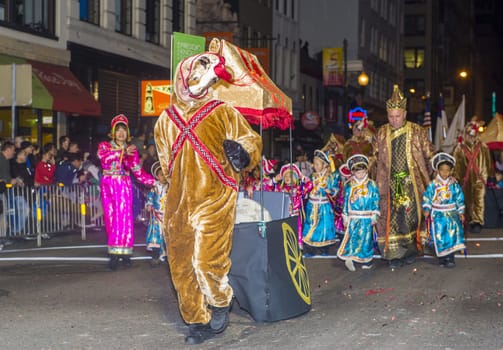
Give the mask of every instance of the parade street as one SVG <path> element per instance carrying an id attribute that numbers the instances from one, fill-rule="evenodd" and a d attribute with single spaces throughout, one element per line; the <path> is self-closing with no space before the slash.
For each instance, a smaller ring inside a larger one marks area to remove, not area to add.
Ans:
<path id="1" fill-rule="evenodd" d="M 306 259 L 311 289 L 312 310 L 302 316 L 274 323 L 257 323 L 235 303 L 230 316 L 231 322 L 226 332 L 194 348 L 201 349 L 460 349 L 503 349 L 503 284 L 500 234 L 498 230 L 484 230 L 481 235 L 469 238 L 467 258 L 457 257 L 455 269 L 440 269 L 435 258 L 419 258 L 415 264 L 393 271 L 382 261 L 376 261 L 375 269 L 350 273 L 335 257 Z M 105 233 L 95 230 L 83 242 L 78 234 L 63 234 L 43 242 L 42 249 L 37 249 L 33 241 L 18 241 L 0 251 L 0 348 L 4 350 L 41 349 L 178 349 L 191 348 L 183 344 L 187 329 L 181 320 L 167 265 L 156 268 L 150 267 L 147 253 L 140 243 L 135 249 L 135 259 L 131 268 L 121 267 L 114 273 L 106 269 Z"/>

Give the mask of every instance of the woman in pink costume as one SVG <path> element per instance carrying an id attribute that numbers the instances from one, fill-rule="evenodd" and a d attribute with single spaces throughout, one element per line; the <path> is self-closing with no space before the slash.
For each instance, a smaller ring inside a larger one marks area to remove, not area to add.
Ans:
<path id="1" fill-rule="evenodd" d="M 133 202 L 133 190 L 130 172 L 142 183 L 150 186 L 154 184 L 155 179 L 143 170 L 139 161 L 139 156 L 135 146 L 127 143 L 129 136 L 128 119 L 122 114 L 113 117 L 111 124 L 112 129 L 111 133 L 112 141 L 99 143 L 97 154 L 103 170 L 100 186 L 106 231 L 108 236 L 108 252 L 110 257 L 109 268 L 115 271 L 119 260 L 122 256 L 123 265 L 127 267 L 131 266 L 131 256 L 133 252 L 134 237 L 133 216 L 132 206 Z"/>

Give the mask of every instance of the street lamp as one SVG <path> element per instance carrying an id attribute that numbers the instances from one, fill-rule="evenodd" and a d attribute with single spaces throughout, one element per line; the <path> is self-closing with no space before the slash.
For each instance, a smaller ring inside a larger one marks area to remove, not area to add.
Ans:
<path id="1" fill-rule="evenodd" d="M 362 71 L 358 77 L 358 84 L 363 87 L 365 87 L 367 86 L 369 82 L 369 78 L 367 74 L 363 71 Z"/>
<path id="2" fill-rule="evenodd" d="M 464 69 L 462 69 L 459 73 L 459 77 L 463 79 L 466 79 L 468 76 L 468 72 Z"/>

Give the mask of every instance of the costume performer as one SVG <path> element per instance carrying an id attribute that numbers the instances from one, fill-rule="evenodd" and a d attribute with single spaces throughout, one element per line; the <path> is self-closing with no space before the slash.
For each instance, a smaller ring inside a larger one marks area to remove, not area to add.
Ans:
<path id="1" fill-rule="evenodd" d="M 339 258 L 345 261 L 346 268 L 351 271 L 355 271 L 355 267 L 354 262 L 363 263 L 362 268 L 367 269 L 372 268 L 372 262 L 374 251 L 373 238 L 373 232 L 379 216 L 379 203 L 380 199 L 379 192 L 377 185 L 368 175 L 369 160 L 365 155 L 357 154 L 350 157 L 347 162 L 349 168 L 351 169 L 352 175 L 351 179 L 347 183 L 344 190 L 345 195 L 344 199 L 343 216 L 346 229 L 345 234 L 337 253 Z"/>
<path id="2" fill-rule="evenodd" d="M 383 259 L 388 260 L 390 268 L 397 268 L 402 266 L 404 262 L 409 264 L 414 262 L 421 243 L 420 231 L 421 217 L 421 201 L 425 186 L 429 182 L 431 170 L 430 159 L 433 153 L 433 147 L 428 139 L 426 130 L 417 124 L 406 121 L 406 101 L 396 84 L 391 97 L 386 103 L 389 123 L 381 127 L 378 131 L 373 148 L 376 155 L 377 168 L 376 179 L 380 192 L 380 215 L 377 226 L 379 244 Z"/>
<path id="3" fill-rule="evenodd" d="M 133 188 L 130 173 L 134 175 L 140 183 L 151 186 L 155 180 L 152 176 L 144 171 L 140 165 L 138 152 L 135 146 L 127 144 L 127 140 L 129 136 L 128 120 L 125 115 L 121 114 L 114 117 L 111 122 L 111 134 L 112 140 L 108 142 L 101 142 L 98 146 L 97 155 L 101 162 L 103 173 L 100 183 L 100 190 L 104 214 L 105 226 L 108 237 L 108 252 L 110 256 L 109 268 L 115 271 L 120 257 L 128 268 L 131 264 L 130 257 L 133 253 L 134 236 L 133 203 Z"/>
<path id="4" fill-rule="evenodd" d="M 189 326 L 189 333 L 185 340 L 186 344 L 199 344 L 223 331 L 227 326 L 229 318 L 228 314 L 233 293 L 227 279 L 231 264 L 230 257 L 240 171 L 253 169 L 260 161 L 262 147 L 261 138 L 234 107 L 212 98 L 220 79 L 231 81 L 231 75 L 226 71 L 224 58 L 219 54 L 208 52 L 185 58 L 176 68 L 172 107 L 162 113 L 155 126 L 154 134 L 161 166 L 168 183 L 165 216 L 165 237 L 172 280 L 178 295 L 179 308 L 182 318 Z"/>
<path id="5" fill-rule="evenodd" d="M 463 140 L 454 148 L 453 155 L 456 162 L 453 175 L 458 180 L 462 187 L 465 197 L 467 219 L 470 226 L 470 232 L 479 234 L 484 223 L 486 183 L 489 177 L 494 177 L 494 170 L 489 149 L 486 144 L 480 140 L 478 134 L 481 123 L 475 120 L 471 120 L 466 126 L 464 130 Z"/>
<path id="6" fill-rule="evenodd" d="M 346 141 L 343 147 L 343 152 L 344 160 L 347 161 L 352 155 L 359 154 L 365 155 L 369 160 L 369 175 L 373 180 L 375 177 L 375 159 L 372 144 L 374 137 L 374 129 L 370 124 L 367 117 L 363 117 L 362 119 L 355 122 L 352 129 L 352 137 Z"/>
<path id="7" fill-rule="evenodd" d="M 304 251 L 306 256 L 311 256 L 321 249 L 321 255 L 327 255 L 329 246 L 336 242 L 336 232 L 334 222 L 334 212 L 329 197 L 335 198 L 338 192 L 339 174 L 331 171 L 329 156 L 324 152 L 320 150 L 315 150 L 313 162 L 314 170 L 312 177 L 312 189 L 309 193 L 308 199 L 306 205 L 306 215 L 302 231 L 303 235 Z"/>
<path id="8" fill-rule="evenodd" d="M 166 193 L 166 180 L 162 171 L 159 161 L 156 161 L 151 168 L 151 173 L 157 180 L 152 188 L 147 195 L 145 206 L 148 212 L 150 212 L 150 217 L 146 233 L 146 249 L 152 253 L 151 267 L 155 267 L 160 266 L 161 261 L 166 257 L 166 251 L 163 228 Z"/>
<path id="9" fill-rule="evenodd" d="M 329 157 L 331 164 L 332 172 L 339 168 L 344 162 L 343 150 L 344 144 L 344 139 L 342 136 L 331 133 L 328 141 L 325 145 L 320 151 L 326 152 Z"/>
<path id="10" fill-rule="evenodd" d="M 299 246 L 302 248 L 303 244 L 302 235 L 302 227 L 304 212 L 304 202 L 306 195 L 312 190 L 312 182 L 307 178 L 303 176 L 299 168 L 294 164 L 286 164 L 281 167 L 280 172 L 275 179 L 275 191 L 280 192 L 285 192 L 290 194 L 290 199 L 289 216 L 298 216 L 297 229 Z"/>
<path id="11" fill-rule="evenodd" d="M 434 245 L 436 254 L 440 261 L 440 265 L 444 267 L 455 267 L 454 256 L 455 252 L 465 249 L 463 225 L 465 205 L 464 202 L 464 195 L 461 186 L 451 174 L 455 164 L 455 158 L 446 153 L 439 153 L 432 158 L 432 166 L 436 170 L 437 174 L 434 180 L 429 183 L 424 193 L 422 206 L 424 215 L 427 219 L 427 223 L 432 241 Z"/>

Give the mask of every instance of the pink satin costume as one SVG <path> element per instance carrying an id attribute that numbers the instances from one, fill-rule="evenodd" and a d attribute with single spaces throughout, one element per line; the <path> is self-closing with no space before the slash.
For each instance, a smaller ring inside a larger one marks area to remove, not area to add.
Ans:
<path id="1" fill-rule="evenodd" d="M 148 185 L 153 185 L 155 179 L 143 170 L 140 164 L 139 157 L 137 150 L 131 155 L 127 155 L 125 148 L 122 148 L 113 141 L 108 142 L 99 143 L 97 155 L 101 162 L 103 173 L 100 184 L 102 202 L 104 213 L 105 226 L 108 237 L 108 253 L 115 255 L 130 255 L 133 253 L 134 235 L 134 222 L 132 206 L 133 204 L 133 190 L 132 181 L 130 177 L 130 172 L 142 183 Z"/>

